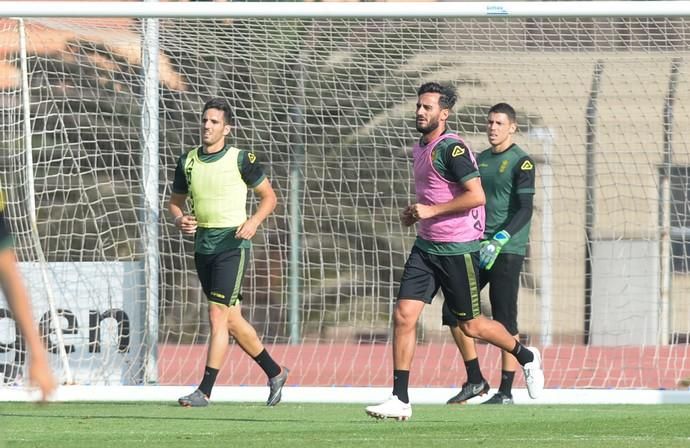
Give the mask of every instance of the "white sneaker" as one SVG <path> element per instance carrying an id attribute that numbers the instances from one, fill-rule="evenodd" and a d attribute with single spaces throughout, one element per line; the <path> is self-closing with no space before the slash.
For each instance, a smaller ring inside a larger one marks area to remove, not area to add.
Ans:
<path id="1" fill-rule="evenodd" d="M 544 389 L 544 374 L 542 364 L 542 360 L 540 352 L 536 347 L 527 347 L 534 355 L 534 359 L 532 362 L 526 363 L 523 367 L 524 376 L 526 385 L 530 398 L 535 399 L 539 397 Z"/>
<path id="2" fill-rule="evenodd" d="M 396 395 L 393 395 L 381 404 L 366 407 L 365 412 L 370 416 L 377 419 L 393 418 L 401 421 L 408 420 L 412 414 L 411 405 L 408 403 L 404 403 L 398 399 Z"/>

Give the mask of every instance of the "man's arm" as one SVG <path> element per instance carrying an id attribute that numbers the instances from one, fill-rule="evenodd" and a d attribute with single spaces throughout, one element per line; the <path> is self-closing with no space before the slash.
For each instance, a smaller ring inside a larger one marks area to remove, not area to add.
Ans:
<path id="1" fill-rule="evenodd" d="M 189 186 L 187 182 L 187 178 L 184 171 L 185 161 L 188 154 L 183 154 L 178 160 L 175 170 L 172 186 L 172 193 L 168 205 L 168 209 L 174 221 L 175 226 L 185 234 L 195 234 L 197 227 L 197 222 L 195 216 L 191 215 L 185 215 L 185 209 Z"/>
<path id="2" fill-rule="evenodd" d="M 11 311 L 22 335 L 27 344 L 28 351 L 30 355 L 29 377 L 30 383 L 40 388 L 42 400 L 46 400 L 56 388 L 56 383 L 49 366 L 46 351 L 40 339 L 38 330 L 34 323 L 30 306 L 30 299 L 22 277 L 17 265 L 14 249 L 8 247 L 0 251 L 0 282 Z"/>
<path id="3" fill-rule="evenodd" d="M 513 190 L 517 196 L 518 208 L 503 230 L 507 231 L 510 235 L 514 235 L 522 229 L 531 220 L 533 212 L 533 196 L 535 192 L 535 163 L 529 156 L 525 156 L 518 161 L 513 171 Z"/>
<path id="4" fill-rule="evenodd" d="M 187 195 L 179 193 L 172 193 L 168 205 L 168 209 L 174 220 L 174 224 L 185 234 L 195 234 L 197 227 L 197 223 L 196 218 L 192 215 L 185 215 L 184 211 Z"/>
<path id="5" fill-rule="evenodd" d="M 519 231 L 530 221 L 532 214 L 532 194 L 518 194 L 519 208 L 513 217 L 505 227 L 504 229 L 497 232 L 489 239 L 481 242 L 480 253 L 480 268 L 490 270 L 501 251 L 502 247 Z"/>
<path id="6" fill-rule="evenodd" d="M 518 208 L 510 221 L 508 222 L 503 230 L 507 231 L 510 235 L 514 235 L 521 230 L 524 226 L 530 222 L 533 212 L 533 194 L 529 193 L 525 193 L 517 195 L 518 201 Z"/>
<path id="7" fill-rule="evenodd" d="M 235 236 L 239 239 L 251 239 L 256 233 L 258 227 L 273 211 L 277 203 L 277 199 L 274 191 L 268 178 L 264 178 L 264 180 L 252 190 L 260 197 L 260 201 L 255 213 L 251 216 L 242 224 L 238 227 Z"/>
<path id="8" fill-rule="evenodd" d="M 485 194 L 479 177 L 473 177 L 462 184 L 465 189 L 463 193 L 455 197 L 450 201 L 443 203 L 431 205 L 425 205 L 417 203 L 410 206 L 411 215 L 418 220 L 431 218 L 436 216 L 448 214 L 459 213 L 485 204 Z"/>

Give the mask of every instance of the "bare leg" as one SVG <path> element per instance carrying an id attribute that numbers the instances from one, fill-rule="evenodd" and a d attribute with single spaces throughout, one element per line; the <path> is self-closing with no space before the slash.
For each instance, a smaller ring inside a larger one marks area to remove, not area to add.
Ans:
<path id="1" fill-rule="evenodd" d="M 419 317 L 424 307 L 425 303 L 417 300 L 399 299 L 396 303 L 394 314 L 394 331 L 393 352 L 394 370 L 410 370 L 416 346 L 416 325 Z"/>
<path id="2" fill-rule="evenodd" d="M 472 360 L 478 357 L 477 353 L 474 339 L 466 335 L 463 332 L 459 326 L 450 326 L 450 331 L 455 342 L 460 351 L 464 361 Z"/>
<path id="3" fill-rule="evenodd" d="M 228 332 L 228 316 L 230 312 L 230 308 L 220 304 L 209 302 L 208 309 L 210 327 L 210 335 L 206 366 L 216 369 L 220 369 L 224 361 L 228 346 L 229 341 Z"/>
<path id="4" fill-rule="evenodd" d="M 518 368 L 519 364 L 517 360 L 509 351 L 503 350 L 502 353 L 502 370 L 509 372 L 515 372 Z M 519 335 L 514 335 L 513 338 L 517 341 L 519 341 Z"/>
<path id="5" fill-rule="evenodd" d="M 460 321 L 459 325 L 461 329 L 466 335 L 477 339 L 481 339 L 506 351 L 510 352 L 514 349 L 516 340 L 506 329 L 504 325 L 496 321 L 487 318 L 483 316 L 479 316 L 471 320 L 465 321 Z"/>
<path id="6" fill-rule="evenodd" d="M 265 349 L 259 338 L 254 327 L 242 316 L 240 304 L 230 307 L 227 317 L 227 327 L 230 335 L 235 339 L 242 349 L 246 353 L 253 358 L 260 354 Z"/>

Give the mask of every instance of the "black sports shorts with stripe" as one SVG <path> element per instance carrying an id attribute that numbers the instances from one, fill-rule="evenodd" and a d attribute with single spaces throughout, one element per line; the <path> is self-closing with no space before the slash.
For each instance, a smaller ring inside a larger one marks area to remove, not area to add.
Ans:
<path id="1" fill-rule="evenodd" d="M 249 250 L 245 248 L 238 248 L 215 254 L 207 254 L 195 253 L 196 270 L 203 290 L 209 301 L 232 307 L 242 300 L 240 292 L 244 276 L 248 263 Z"/>
<path id="2" fill-rule="evenodd" d="M 479 282 L 478 274 L 479 252 L 457 255 L 437 255 L 427 253 L 414 246 L 405 265 L 400 282 L 400 286 L 397 298 L 402 299 L 421 300 L 429 305 L 440 288 L 444 295 L 445 300 L 456 319 L 463 320 L 470 320 L 480 315 Z"/>
<path id="3" fill-rule="evenodd" d="M 489 283 L 489 295 L 492 318 L 504 325 L 511 335 L 519 334 L 517 319 L 518 311 L 517 303 L 520 284 L 520 275 L 524 259 L 523 255 L 500 253 L 491 270 L 480 269 L 479 276 L 480 291 Z M 442 324 L 450 326 L 456 324 L 457 320 L 444 303 L 442 314 Z"/>

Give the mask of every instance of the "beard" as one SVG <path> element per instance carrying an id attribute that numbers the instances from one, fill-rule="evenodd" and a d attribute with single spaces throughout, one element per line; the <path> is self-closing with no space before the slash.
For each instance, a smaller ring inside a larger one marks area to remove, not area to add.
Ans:
<path id="1" fill-rule="evenodd" d="M 432 132 L 438 128 L 439 126 L 439 121 L 437 120 L 431 120 L 427 122 L 426 126 L 421 125 L 416 120 L 416 130 L 421 133 L 421 134 L 426 135 Z"/>

